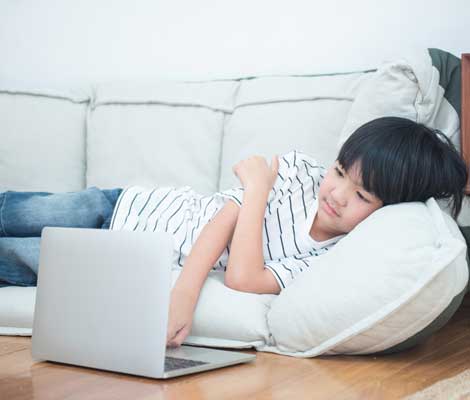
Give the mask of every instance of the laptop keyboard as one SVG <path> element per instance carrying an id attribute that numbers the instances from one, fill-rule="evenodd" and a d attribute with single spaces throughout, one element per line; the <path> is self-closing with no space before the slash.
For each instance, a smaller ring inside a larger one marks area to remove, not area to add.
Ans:
<path id="1" fill-rule="evenodd" d="M 171 371 L 176 369 L 187 368 L 205 364 L 208 364 L 208 362 L 205 362 L 193 360 L 179 358 L 167 356 L 165 358 L 165 365 L 164 370 L 167 371 Z"/>

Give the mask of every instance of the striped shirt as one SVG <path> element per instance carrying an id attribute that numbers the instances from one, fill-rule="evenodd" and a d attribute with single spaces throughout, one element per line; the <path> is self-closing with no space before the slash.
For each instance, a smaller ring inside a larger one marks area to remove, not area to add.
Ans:
<path id="1" fill-rule="evenodd" d="M 322 242 L 315 241 L 310 235 L 310 230 L 317 211 L 319 186 L 327 171 L 312 158 L 301 152 L 294 150 L 279 157 L 278 176 L 268 197 L 263 224 L 263 250 L 265 265 L 273 274 L 281 289 L 285 288 L 300 274 L 314 265 L 316 257 L 326 252 L 345 235 L 338 236 Z M 231 200 L 242 206 L 244 189 L 240 187 L 222 191 L 206 196 L 197 193 L 188 186 L 180 187 L 160 187 L 151 189 L 133 186 L 123 190 L 116 204 L 113 214 L 110 229 L 114 230 L 155 231 L 171 232 L 174 239 L 174 264 L 182 267 L 200 233 L 204 227 L 223 207 L 227 201 Z M 212 268 L 225 271 L 230 253 L 230 242 Z"/>

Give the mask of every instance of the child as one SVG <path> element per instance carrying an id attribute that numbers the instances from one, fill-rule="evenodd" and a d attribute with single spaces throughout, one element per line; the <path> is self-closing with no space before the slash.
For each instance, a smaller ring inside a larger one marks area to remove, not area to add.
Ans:
<path id="1" fill-rule="evenodd" d="M 114 209 L 109 229 L 150 230 L 163 230 L 173 235 L 175 245 L 174 262 L 183 267 L 171 293 L 167 341 L 168 346 L 179 346 L 190 331 L 193 313 L 203 284 L 211 269 L 225 270 L 224 283 L 232 289 L 249 292 L 277 294 L 309 268 L 315 268 L 315 258 L 326 252 L 369 215 L 384 205 L 410 201 L 426 201 L 429 197 L 452 198 L 454 219 L 460 212 L 467 175 L 466 165 L 448 138 L 442 133 L 403 118 L 385 117 L 370 122 L 357 129 L 343 145 L 334 164 L 327 170 L 310 157 L 298 151 L 293 151 L 273 159 L 270 167 L 264 158 L 256 156 L 241 161 L 232 168 L 243 186 L 206 196 L 198 195 L 188 187 L 178 188 L 165 187 L 148 190 L 138 187 L 131 187 L 124 190 L 102 191 Z M 88 212 L 98 206 L 93 205 Z M 4 210 L 8 216 L 8 206 Z"/>
<path id="2" fill-rule="evenodd" d="M 278 293 L 305 269 L 314 268 L 315 257 L 323 253 L 374 211 L 385 205 L 414 201 L 425 201 L 429 198 L 453 198 L 452 214 L 456 219 L 461 208 L 467 176 L 466 165 L 448 138 L 442 133 L 406 119 L 394 117 L 385 117 L 370 122 L 357 129 L 343 145 L 334 164 L 326 172 L 312 159 L 296 152 L 289 153 L 278 160 L 274 158 L 270 169 L 263 158 L 253 157 L 239 163 L 233 168 L 244 188 L 243 203 L 228 201 L 211 222 L 206 225 L 192 249 L 179 277 L 172 290 L 167 338 L 167 346 L 179 346 L 190 332 L 193 314 L 201 288 L 208 272 L 231 239 L 230 252 L 225 274 L 225 284 L 233 289 L 258 293 Z M 267 221 L 271 221 L 276 213 L 278 221 L 279 244 L 266 231 Z M 276 245 L 278 250 L 275 258 L 267 249 L 273 251 Z"/>

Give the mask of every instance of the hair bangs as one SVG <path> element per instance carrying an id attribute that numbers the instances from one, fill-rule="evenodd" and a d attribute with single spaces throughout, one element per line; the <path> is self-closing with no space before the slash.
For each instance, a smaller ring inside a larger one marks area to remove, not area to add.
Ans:
<path id="1" fill-rule="evenodd" d="M 468 178 L 467 168 L 462 158 L 448 137 L 439 131 L 403 118 L 395 117 L 383 117 L 369 122 L 358 128 L 345 142 L 339 152 L 337 160 L 343 169 L 348 172 L 352 169 L 362 179 L 362 185 L 365 190 L 381 200 L 384 205 L 394 204 L 402 202 L 419 201 L 423 202 L 432 196 L 437 199 L 452 198 L 453 202 L 452 213 L 455 218 L 459 214 L 464 194 L 463 190 Z"/>

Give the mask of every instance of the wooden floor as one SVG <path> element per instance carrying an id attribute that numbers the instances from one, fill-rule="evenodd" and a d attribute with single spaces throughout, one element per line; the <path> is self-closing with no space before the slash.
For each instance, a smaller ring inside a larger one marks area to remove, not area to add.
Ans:
<path id="1" fill-rule="evenodd" d="M 404 353 L 386 356 L 342 356 L 301 359 L 259 352 L 255 362 L 163 381 L 52 363 L 32 361 L 30 353 L 31 338 L 17 337 L 0 337 L 0 399 L 16 400 L 23 399 L 168 399 L 176 400 L 187 399 L 304 399 L 396 399 L 423 389 L 440 380 L 454 376 L 470 367 L 470 296 L 464 302 L 447 326 L 437 333 L 425 343 Z"/>

